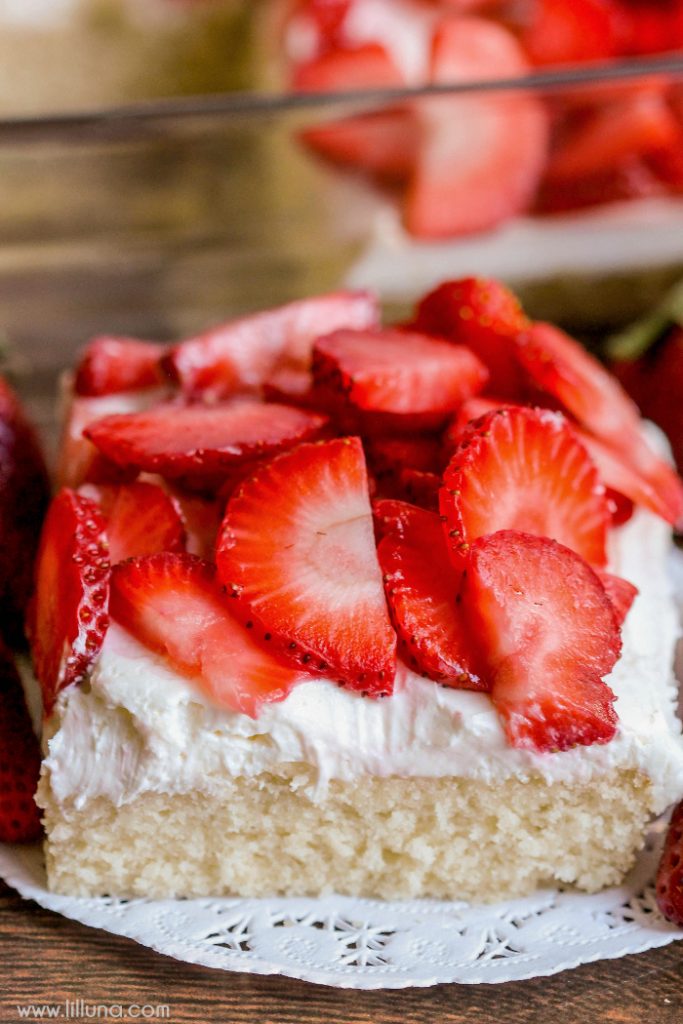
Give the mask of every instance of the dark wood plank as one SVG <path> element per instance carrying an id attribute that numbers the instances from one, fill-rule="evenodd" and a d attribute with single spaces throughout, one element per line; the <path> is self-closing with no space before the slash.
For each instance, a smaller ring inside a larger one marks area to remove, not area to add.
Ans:
<path id="1" fill-rule="evenodd" d="M 279 978 L 264 978 L 220 972 L 178 963 L 129 941 L 66 920 L 23 900 L 0 882 L 0 947 L 3 961 L 0 988 L 0 1021 L 15 1022 L 18 1004 L 56 1004 L 80 998 L 92 1003 L 169 1004 L 171 1022 L 219 1022 L 223 1024 L 394 1024 L 495 1024 L 552 1022 L 555 1014 L 565 1024 L 585 1024 L 598 1021 L 613 1024 L 679 1024 L 683 1016 L 683 943 L 676 943 L 662 949 L 612 962 L 601 962 L 549 978 L 496 986 L 440 986 L 430 989 L 367 993 L 332 989 Z"/>

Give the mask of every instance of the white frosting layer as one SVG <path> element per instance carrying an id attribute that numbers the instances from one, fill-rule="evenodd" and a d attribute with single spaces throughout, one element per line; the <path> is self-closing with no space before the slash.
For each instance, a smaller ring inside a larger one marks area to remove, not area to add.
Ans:
<path id="1" fill-rule="evenodd" d="M 284 702 L 265 706 L 258 721 L 211 705 L 201 692 L 120 629 L 112 626 L 88 688 L 71 688 L 61 696 L 59 712 L 51 722 L 46 765 L 54 798 L 64 805 L 81 806 L 101 795 L 120 805 L 145 792 L 179 793 L 194 790 L 212 792 L 227 776 L 256 775 L 284 763 L 302 764 L 301 783 L 321 798 L 330 779 L 349 780 L 364 774 L 435 777 L 457 775 L 489 780 L 537 772 L 549 780 L 585 782 L 616 765 L 641 768 L 652 779 L 654 808 L 660 810 L 683 794 L 683 743 L 673 709 L 676 696 L 671 664 L 679 625 L 665 566 L 670 545 L 668 527 L 646 512 L 638 512 L 626 526 L 613 533 L 611 560 L 613 570 L 638 585 L 640 592 L 624 626 L 622 656 L 608 681 L 618 697 L 619 733 L 610 743 L 543 756 L 509 747 L 489 696 L 445 688 L 401 668 L 393 697 L 377 701 L 363 698 L 326 681 L 312 680 L 297 687 Z"/>

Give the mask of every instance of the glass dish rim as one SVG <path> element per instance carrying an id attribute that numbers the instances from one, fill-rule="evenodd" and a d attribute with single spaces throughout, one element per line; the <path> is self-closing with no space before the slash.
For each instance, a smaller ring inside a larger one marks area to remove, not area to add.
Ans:
<path id="1" fill-rule="evenodd" d="M 683 50 L 644 59 L 639 57 L 535 71 L 524 76 L 402 88 L 305 93 L 254 91 L 241 91 L 141 100 L 121 105 L 46 114 L 12 116 L 0 118 L 0 145 L 7 142 L 27 144 L 76 135 L 85 139 L 99 140 L 104 137 L 125 135 L 151 124 L 162 126 L 170 122 L 253 117 L 257 118 L 323 108 L 328 114 L 351 106 L 360 107 L 433 97 L 506 93 L 518 91 L 543 92 L 562 92 L 572 88 L 639 80 L 658 75 L 683 76 Z"/>

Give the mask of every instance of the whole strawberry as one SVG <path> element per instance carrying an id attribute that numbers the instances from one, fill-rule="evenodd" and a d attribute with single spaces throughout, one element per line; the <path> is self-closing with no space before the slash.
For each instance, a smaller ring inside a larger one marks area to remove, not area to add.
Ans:
<path id="1" fill-rule="evenodd" d="M 666 918 L 683 928 L 683 800 L 676 807 L 672 814 L 663 852 L 658 869 L 656 881 L 656 898 L 659 909 Z"/>
<path id="2" fill-rule="evenodd" d="M 32 569 L 41 525 L 49 497 L 49 486 L 47 472 L 35 432 L 26 417 L 17 397 L 4 379 L 0 377 L 0 637 L 12 647 L 23 642 L 23 615 L 32 585 Z"/>
<path id="3" fill-rule="evenodd" d="M 19 676 L 11 656 L 5 648 L 0 648 L 0 841 L 7 842 L 31 841 L 41 835 L 41 824 L 38 809 L 33 799 L 37 784 L 41 760 L 39 744 L 32 727 Z"/>

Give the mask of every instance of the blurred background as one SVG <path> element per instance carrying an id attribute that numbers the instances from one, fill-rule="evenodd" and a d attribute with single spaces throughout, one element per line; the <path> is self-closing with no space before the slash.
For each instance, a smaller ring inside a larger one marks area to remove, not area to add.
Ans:
<path id="1" fill-rule="evenodd" d="M 647 354 L 649 373 L 677 319 L 678 304 L 664 298 L 683 273 L 683 0 L 72 0 L 0 0 L 0 322 L 7 363 L 44 423 L 49 423 L 56 375 L 92 333 L 111 332 L 163 339 L 182 337 L 232 315 L 345 284 L 378 289 L 390 312 L 403 313 L 417 295 L 444 278 L 473 273 L 498 276 L 518 289 L 533 316 L 558 320 L 597 346 L 641 316 L 647 319 L 611 349 L 630 362 Z M 657 321 L 649 315 L 663 300 L 669 303 Z"/>

